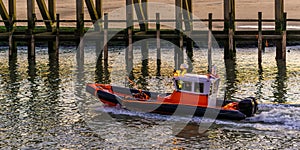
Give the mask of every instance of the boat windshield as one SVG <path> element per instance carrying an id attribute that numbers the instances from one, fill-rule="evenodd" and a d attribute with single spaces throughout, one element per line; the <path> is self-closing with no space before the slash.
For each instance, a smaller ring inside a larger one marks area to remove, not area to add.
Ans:
<path id="1" fill-rule="evenodd" d="M 185 91 L 185 92 L 189 92 L 197 94 L 206 94 L 204 93 L 208 94 L 208 92 L 209 91 L 205 90 L 205 86 L 208 86 L 203 83 L 204 82 L 189 81 L 175 80 L 174 82 L 174 86 L 176 90 Z"/>
<path id="2" fill-rule="evenodd" d="M 185 81 L 182 83 L 182 90 L 185 91 L 192 91 L 192 86 L 193 82 Z"/>
<path id="3" fill-rule="evenodd" d="M 204 83 L 195 83 L 195 92 L 198 93 L 204 93 Z"/>

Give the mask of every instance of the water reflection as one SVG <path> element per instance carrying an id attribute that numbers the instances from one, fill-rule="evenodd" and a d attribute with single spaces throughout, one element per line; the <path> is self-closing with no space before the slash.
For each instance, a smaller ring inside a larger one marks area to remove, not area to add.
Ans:
<path id="1" fill-rule="evenodd" d="M 177 129 L 181 131 L 175 136 L 178 137 L 188 139 L 194 138 L 195 137 L 199 138 L 200 137 L 208 137 L 207 131 L 203 132 L 199 132 L 199 128 L 201 128 L 200 124 L 193 122 L 189 122 L 186 126 L 185 125 L 183 129 L 179 128 L 181 129 Z M 173 130 L 176 130 L 176 126 L 175 125 Z"/>
<path id="2" fill-rule="evenodd" d="M 233 95 L 236 93 L 237 89 L 237 82 L 238 84 L 237 76 L 238 70 L 237 72 L 236 65 L 236 61 L 235 59 L 231 60 L 233 59 L 227 59 L 223 60 L 225 61 L 226 79 L 225 84 L 226 84 L 225 99 L 232 99 Z"/>
<path id="3" fill-rule="evenodd" d="M 9 62 L 9 74 L 10 80 L 8 84 L 7 91 L 11 91 L 7 94 L 6 101 L 3 101 L 2 105 L 4 108 L 0 114 L 6 114 L 4 118 L 0 120 L 4 122 L 0 124 L 4 127 L 6 126 L 11 128 L 10 129 L 5 140 L 12 141 L 15 139 L 22 137 L 20 133 L 15 131 L 15 129 L 17 129 L 19 123 L 18 119 L 20 115 L 19 107 L 20 105 L 20 98 L 16 96 L 19 93 L 20 87 L 19 79 L 20 77 L 18 73 L 17 55 L 14 55 L 10 57 Z M 16 149 L 18 148 L 17 144 L 13 145 L 11 145 L 11 148 Z M 5 108 L 6 105 L 7 108 Z"/>
<path id="4" fill-rule="evenodd" d="M 59 66 L 59 61 L 58 57 L 56 53 L 50 53 L 49 56 L 49 65 L 48 63 L 49 68 L 48 70 L 49 74 L 47 75 L 48 81 L 48 87 L 51 91 L 52 96 L 51 96 L 50 100 L 51 99 L 55 101 L 58 99 L 59 91 L 60 80 L 59 71 L 60 67 Z"/>
<path id="5" fill-rule="evenodd" d="M 95 78 L 95 82 L 98 83 L 103 83 L 103 69 L 102 58 L 103 54 L 100 52 L 97 59 L 96 65 L 95 76 L 96 74 Z"/>
<path id="6" fill-rule="evenodd" d="M 263 83 L 264 79 L 263 68 L 261 63 L 257 64 L 259 65 L 258 68 L 258 76 L 259 74 L 258 82 L 256 84 L 256 88 L 257 86 L 256 90 L 255 95 L 256 93 L 256 98 L 259 100 L 261 100 L 263 96 L 263 94 L 262 90 L 264 85 Z"/>
<path id="7" fill-rule="evenodd" d="M 287 98 L 286 96 L 287 92 L 287 87 L 286 83 L 287 79 L 286 66 L 286 62 L 282 60 L 277 60 L 277 74 L 275 80 L 275 81 L 272 86 L 274 89 L 273 94 L 275 99 L 274 102 L 281 103 L 285 103 Z"/>
<path id="8" fill-rule="evenodd" d="M 17 60 L 17 55 L 12 55 L 9 60 L 9 72 L 10 82 L 11 88 L 9 88 L 11 91 L 11 95 L 16 95 L 18 93 L 20 86 L 19 81 L 18 83 L 19 76 L 17 72 L 18 67 Z"/>
<path id="9" fill-rule="evenodd" d="M 142 65 L 141 70 L 142 76 L 139 77 L 139 81 L 141 86 L 141 89 L 145 89 L 146 90 L 148 85 L 147 80 L 146 80 L 149 75 L 149 70 L 148 61 L 149 55 L 148 42 L 146 41 L 142 41 L 142 49 L 141 47 L 142 55 Z"/>
<path id="10" fill-rule="evenodd" d="M 107 61 L 103 61 L 103 57 L 102 59 L 103 54 L 101 53 L 97 56 L 99 56 L 97 59 L 95 73 L 96 77 L 95 75 L 95 81 L 96 83 L 100 83 L 109 84 L 111 82 L 110 79 L 110 74 L 109 69 L 108 71 L 109 66 Z M 104 63 L 104 67 L 103 65 Z"/>

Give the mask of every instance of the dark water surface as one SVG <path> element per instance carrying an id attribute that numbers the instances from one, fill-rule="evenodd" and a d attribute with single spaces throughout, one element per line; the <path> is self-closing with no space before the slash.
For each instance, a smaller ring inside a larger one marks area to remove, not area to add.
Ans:
<path id="1" fill-rule="evenodd" d="M 85 92 L 85 84 L 97 82 L 126 86 L 124 52 L 124 48 L 112 48 L 109 53 L 109 61 L 108 66 L 102 65 L 95 66 L 97 60 L 92 51 L 92 46 L 85 54 L 83 68 L 77 67 L 75 47 L 64 47 L 60 49 L 59 60 L 53 55 L 48 55 L 47 49 L 40 48 L 37 53 L 36 63 L 27 59 L 26 49 L 20 48 L 17 59 L 8 60 L 7 48 L 3 47 L 0 54 L 0 148 L 5 149 L 97 149 L 113 149 L 144 148 L 167 149 L 183 148 L 190 149 L 194 148 L 199 149 L 298 149 L 300 145 L 300 60 L 300 47 L 290 47 L 286 63 L 275 61 L 275 48 L 267 48 L 263 56 L 263 62 L 261 66 L 257 65 L 257 58 L 256 49 L 237 49 L 237 61 L 224 61 L 222 50 L 215 50 L 213 55 L 214 63 L 219 69 L 219 73 L 222 78 L 221 90 L 219 96 L 221 98 L 236 99 L 251 96 L 257 97 L 259 102 L 259 114 L 243 121 L 216 120 L 205 133 L 198 133 L 202 123 L 214 121 L 197 117 L 191 118 L 142 113 L 105 107 L 94 97 Z M 173 50 L 166 48 L 162 49 L 162 62 L 160 76 L 156 76 L 156 51 L 150 48 L 149 63 L 141 62 L 142 57 L 137 46 L 134 52 L 134 81 L 142 88 L 158 92 L 168 92 L 172 91 L 171 77 L 174 66 L 173 55 Z M 194 51 L 193 64 L 193 72 L 200 73 L 206 73 L 206 50 L 199 49 Z M 189 122 L 183 129 L 179 129 L 177 125 Z"/>

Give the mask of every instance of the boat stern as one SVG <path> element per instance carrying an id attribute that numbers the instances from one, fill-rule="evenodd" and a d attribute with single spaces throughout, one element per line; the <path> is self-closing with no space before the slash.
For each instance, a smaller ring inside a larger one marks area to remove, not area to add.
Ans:
<path id="1" fill-rule="evenodd" d="M 97 96 L 97 92 L 102 89 L 101 84 L 97 84 L 93 83 L 94 84 L 87 84 L 86 87 L 86 92 L 87 92 L 95 96 Z"/>

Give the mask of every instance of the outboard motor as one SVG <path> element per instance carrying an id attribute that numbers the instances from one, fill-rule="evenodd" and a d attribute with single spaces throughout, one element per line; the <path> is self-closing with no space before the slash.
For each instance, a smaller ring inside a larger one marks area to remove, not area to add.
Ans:
<path id="1" fill-rule="evenodd" d="M 253 97 L 250 97 L 246 98 L 244 100 L 240 101 L 238 105 L 239 111 L 246 115 L 247 117 L 251 117 L 252 116 L 256 113 L 257 110 L 257 106 L 258 104 L 255 98 Z"/>

